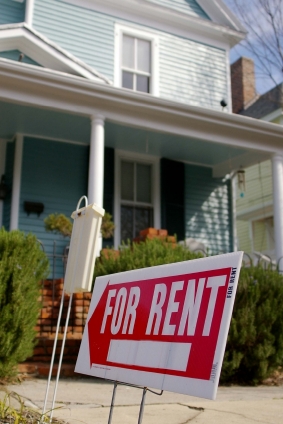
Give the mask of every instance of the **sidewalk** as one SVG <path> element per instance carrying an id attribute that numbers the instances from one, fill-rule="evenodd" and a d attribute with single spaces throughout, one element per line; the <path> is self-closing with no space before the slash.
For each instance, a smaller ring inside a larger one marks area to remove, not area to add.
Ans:
<path id="1" fill-rule="evenodd" d="M 257 423 L 266 424 L 283 424 L 283 386 L 275 387 L 262 386 L 256 387 L 219 387 L 216 402 L 173 393 L 166 392 L 160 397 L 147 391 L 143 422 L 143 424 L 184 424 L 188 423 L 203 424 L 253 424 Z M 61 418 L 72 424 L 107 424 L 112 395 L 113 385 L 105 381 L 97 379 L 61 379 L 59 383 L 56 404 L 57 409 L 54 413 L 54 417 Z M 140 404 L 143 390 L 118 385 L 113 415 L 112 424 L 137 424 Z M 32 406 L 42 409 L 46 388 L 46 379 L 41 379 L 25 380 L 22 384 L 6 386 L 8 390 L 18 393 L 24 400 L 27 406 Z M 49 399 L 51 404 L 51 400 L 53 393 L 54 382 L 52 382 Z"/>

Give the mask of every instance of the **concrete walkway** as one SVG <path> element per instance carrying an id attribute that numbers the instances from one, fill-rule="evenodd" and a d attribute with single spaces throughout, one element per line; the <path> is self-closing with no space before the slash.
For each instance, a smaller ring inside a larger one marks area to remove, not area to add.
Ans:
<path id="1" fill-rule="evenodd" d="M 188 423 L 199 424 L 253 424 L 257 423 L 266 424 L 283 424 L 283 386 L 275 387 L 260 386 L 256 387 L 219 387 L 216 402 L 173 393 L 166 392 L 160 397 L 147 391 L 143 422 L 143 424 L 184 424 Z M 72 424 L 107 424 L 113 388 L 113 384 L 97 379 L 62 379 L 59 383 L 57 397 L 55 417 L 61 418 Z M 140 404 L 143 390 L 118 385 L 112 424 L 137 424 Z M 27 405 L 42 409 L 46 388 L 46 380 L 42 379 L 25 380 L 22 384 L 6 386 L 8 390 L 18 393 L 24 400 Z M 50 390 L 50 400 L 54 391 Z M 51 390 L 54 386 L 54 382 L 52 382 Z"/>

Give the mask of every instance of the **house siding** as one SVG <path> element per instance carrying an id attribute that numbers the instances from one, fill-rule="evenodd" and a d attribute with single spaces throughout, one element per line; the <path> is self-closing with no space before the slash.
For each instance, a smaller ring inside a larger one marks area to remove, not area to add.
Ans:
<path id="1" fill-rule="evenodd" d="M 208 16 L 195 0 L 148 0 L 149 2 L 157 4 L 174 10 L 183 13 L 193 16 L 202 18 L 206 19 L 210 19 Z"/>
<path id="2" fill-rule="evenodd" d="M 225 50 L 140 25 L 134 25 L 138 28 L 158 36 L 159 40 L 159 96 L 165 99 L 214 109 L 221 110 L 220 101 L 228 98 L 227 87 L 227 78 L 226 55 Z M 113 81 L 114 73 L 115 23 L 128 25 L 133 23 L 91 10 L 62 2 L 51 0 L 35 0 L 35 4 L 33 24 L 36 29 L 61 46 Z"/>
<path id="3" fill-rule="evenodd" d="M 10 50 L 12 51 L 8 51 L 0 52 L 0 57 L 11 60 L 18 61 L 19 57 L 19 55 L 22 53 L 18 50 Z M 42 66 L 27 56 L 24 56 L 22 60 L 23 63 L 32 64 L 30 65 Z"/>
<path id="4" fill-rule="evenodd" d="M 46 253 L 51 254 L 53 250 L 53 241 L 56 240 L 58 254 L 62 254 L 65 247 L 69 241 L 61 236 L 46 232 L 44 226 L 44 220 L 50 213 L 62 213 L 69 217 L 76 207 L 79 198 L 87 193 L 88 160 L 89 152 L 88 146 L 65 143 L 47 140 L 25 137 L 24 141 L 21 190 L 20 200 L 19 223 L 19 228 L 27 233 L 31 232 L 35 234 L 39 240 L 43 243 Z M 28 215 L 24 210 L 24 201 L 41 202 L 44 204 L 44 212 L 39 216 L 32 214 Z"/>
<path id="5" fill-rule="evenodd" d="M 33 23 L 34 28 L 65 49 L 113 81 L 114 55 L 114 19 L 104 14 L 76 6 L 59 1 L 49 0 L 35 0 Z"/>
<path id="6" fill-rule="evenodd" d="M 230 182 L 212 178 L 212 170 L 208 168 L 186 164 L 185 169 L 185 226 L 186 238 L 193 238 L 205 244 L 210 254 L 224 253 L 233 251 L 232 221 L 231 206 L 231 191 Z"/>
<path id="7" fill-rule="evenodd" d="M 4 24 L 15 23 L 23 22 L 24 21 L 25 11 L 25 1 L 22 3 L 16 1 L 10 0 L 1 0 L 0 3 L 0 25 Z"/>

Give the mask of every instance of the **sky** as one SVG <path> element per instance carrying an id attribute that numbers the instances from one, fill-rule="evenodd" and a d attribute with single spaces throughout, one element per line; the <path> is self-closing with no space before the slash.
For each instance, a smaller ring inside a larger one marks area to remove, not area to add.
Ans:
<path id="1" fill-rule="evenodd" d="M 277 69 L 273 68 L 273 77 L 276 83 L 270 78 L 262 73 L 259 68 L 259 62 L 258 58 L 245 48 L 241 43 L 231 50 L 230 58 L 231 64 L 241 56 L 251 57 L 255 61 L 256 79 L 256 85 L 257 91 L 261 94 L 269 90 L 282 81 L 283 74 L 280 70 L 280 65 Z M 261 14 L 259 11 L 259 0 L 245 0 L 247 7 L 251 10 L 246 11 L 250 13 L 251 21 L 254 23 L 256 31 L 261 31 L 263 38 L 272 40 L 273 34 L 269 33 L 270 28 L 265 18 L 265 13 Z M 239 15 L 234 5 L 235 0 L 223 0 L 242 22 L 242 19 Z M 283 0 L 270 0 L 270 3 L 277 4 L 281 7 L 282 15 L 283 13 Z M 283 46 L 283 27 L 282 16 L 278 21 L 279 25 L 281 25 L 281 42 Z M 269 42 L 275 44 L 275 41 Z M 243 2 L 243 0 L 238 1 Z"/>

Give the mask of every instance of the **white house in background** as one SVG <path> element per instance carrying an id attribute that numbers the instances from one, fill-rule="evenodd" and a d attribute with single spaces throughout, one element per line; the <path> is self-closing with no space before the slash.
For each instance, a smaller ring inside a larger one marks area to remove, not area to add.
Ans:
<path id="1" fill-rule="evenodd" d="M 87 193 L 90 201 L 102 206 L 113 215 L 116 226 L 114 245 L 118 247 L 122 240 L 134 237 L 140 229 L 150 226 L 168 229 L 169 233 L 178 235 L 179 240 L 193 238 L 205 244 L 212 253 L 234 251 L 236 244 L 234 221 L 235 205 L 230 176 L 237 170 L 272 158 L 276 195 L 283 197 L 282 162 L 283 149 L 282 140 L 283 130 L 280 126 L 238 115 L 232 113 L 229 56 L 230 48 L 243 39 L 245 30 L 221 0 L 25 0 L 0 0 L 0 170 L 10 191 L 1 202 L 1 222 L 7 228 L 34 232 L 49 251 L 53 237 L 44 231 L 43 218 L 50 213 L 61 212 L 70 215 L 81 195 Z M 276 254 L 279 259 L 283 254 L 283 204 L 278 201 L 275 205 Z"/>
<path id="2" fill-rule="evenodd" d="M 249 253 L 254 253 L 256 257 L 261 258 L 261 254 L 276 261 L 276 257 L 275 241 L 276 237 L 274 225 L 275 216 L 274 211 L 283 201 L 277 188 L 273 191 L 272 171 L 273 169 L 272 160 L 268 159 L 245 169 L 245 191 L 238 189 L 236 204 L 237 210 L 237 226 L 238 248 Z M 233 107 L 235 113 L 239 113 L 243 116 L 247 116 L 283 126 L 283 85 L 281 84 L 275 87 L 262 95 L 256 94 L 255 85 L 254 65 L 252 60 L 247 58 L 241 58 L 232 65 L 232 79 Z M 283 267 L 283 262 L 280 260 L 280 267 Z M 274 209 L 274 198 L 276 203 Z"/>

